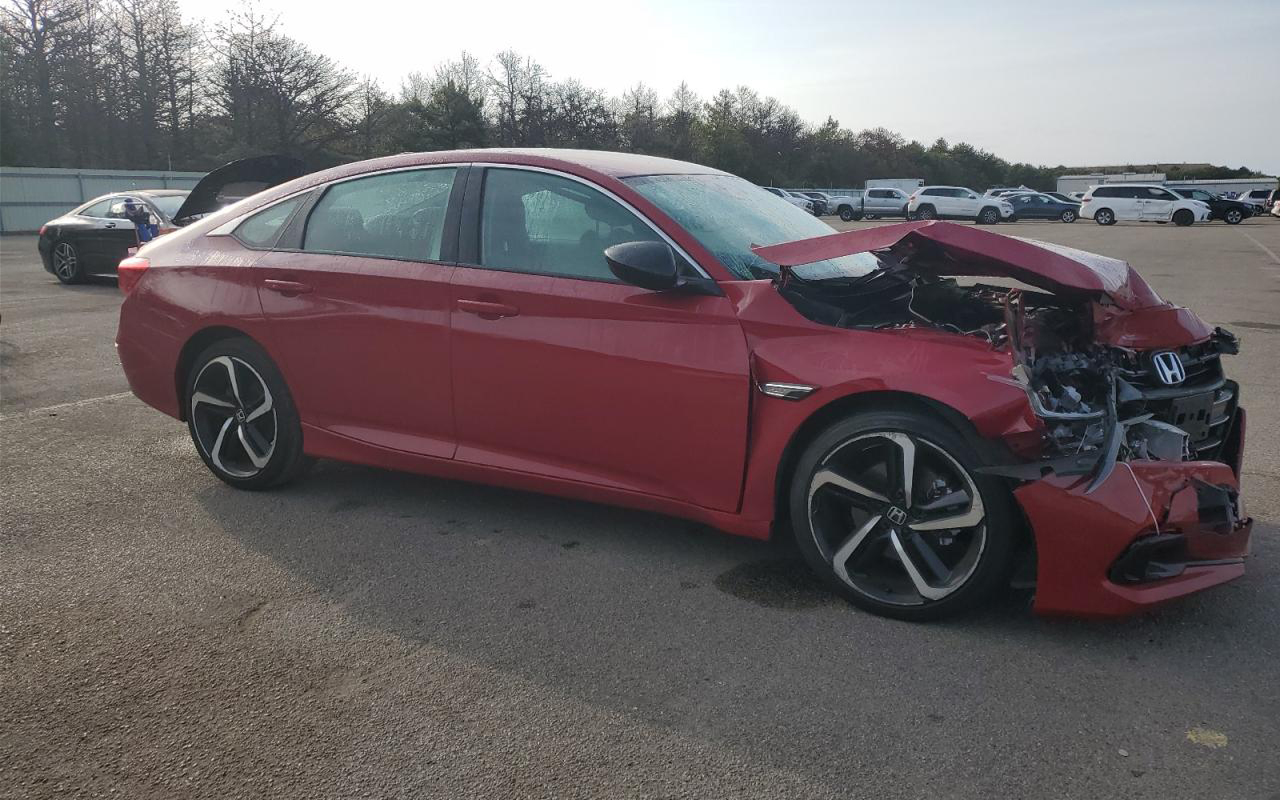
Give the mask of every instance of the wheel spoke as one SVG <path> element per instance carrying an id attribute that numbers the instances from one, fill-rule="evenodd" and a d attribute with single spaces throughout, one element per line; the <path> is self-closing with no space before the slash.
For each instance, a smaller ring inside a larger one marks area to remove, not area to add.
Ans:
<path id="1" fill-rule="evenodd" d="M 235 404 L 231 402 L 215 397 L 207 393 L 197 391 L 192 396 L 192 401 L 193 409 L 196 405 L 205 404 L 215 406 L 220 408 L 235 409 Z"/>
<path id="2" fill-rule="evenodd" d="M 260 435 L 248 425 L 240 425 L 237 429 L 237 434 L 240 442 L 250 460 L 256 468 L 261 469 L 266 466 L 270 458 L 269 447 L 262 439 Z M 250 439 L 254 439 L 254 444 L 250 445 Z"/>
<path id="3" fill-rule="evenodd" d="M 856 530 L 842 543 L 833 556 L 832 562 L 833 570 L 843 581 L 850 582 L 847 570 L 847 563 L 851 557 L 859 548 L 882 519 L 881 515 L 874 515 Z"/>
<path id="4" fill-rule="evenodd" d="M 225 438 L 227 433 L 234 423 L 234 417 L 228 417 L 221 427 L 209 452 L 209 457 L 219 469 L 227 470 L 221 461 L 221 451 L 224 445 Z"/>
<path id="5" fill-rule="evenodd" d="M 251 422 L 269 412 L 272 408 L 272 396 L 265 386 L 262 387 L 265 398 L 260 405 L 247 415 L 246 421 Z"/>
<path id="6" fill-rule="evenodd" d="M 940 589 L 932 586 L 927 582 L 912 558 L 908 554 L 903 544 L 901 537 L 897 531 L 893 531 L 890 535 L 890 540 L 912 584 L 919 595 L 927 600 L 938 600 L 950 593 L 950 589 L 944 588 Z M 932 554 L 932 549 L 928 550 Z M 936 559 L 936 554 L 932 555 Z"/>
<path id="7" fill-rule="evenodd" d="M 227 371 L 232 394 L 237 404 L 243 406 L 243 400 L 241 396 L 237 378 L 233 361 L 228 356 L 221 356 L 214 359 L 211 363 L 217 363 L 223 366 Z"/>
<path id="8" fill-rule="evenodd" d="M 809 496 L 811 501 L 818 490 L 830 487 L 886 504 L 890 502 L 889 498 L 837 473 L 830 469 L 822 469 L 815 473 L 811 483 Z"/>
<path id="9" fill-rule="evenodd" d="M 985 512 L 980 496 L 975 491 L 970 500 L 968 509 L 960 513 L 908 523 L 911 530 L 918 531 L 927 531 L 953 529 L 974 527 L 982 522 L 985 516 Z M 942 498 L 944 500 L 956 494 L 969 494 L 961 492 L 952 494 Z"/>
<path id="10" fill-rule="evenodd" d="M 885 433 L 885 438 L 892 442 L 899 448 L 901 456 L 898 464 L 899 472 L 899 485 L 903 494 L 903 507 L 911 509 L 916 456 L 916 444 L 909 436 L 899 433 Z"/>

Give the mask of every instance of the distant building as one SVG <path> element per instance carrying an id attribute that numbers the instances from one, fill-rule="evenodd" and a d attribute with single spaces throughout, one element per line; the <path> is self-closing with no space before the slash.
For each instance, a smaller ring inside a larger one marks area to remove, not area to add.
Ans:
<path id="1" fill-rule="evenodd" d="M 1219 194 L 1233 192 L 1240 194 L 1255 190 L 1276 190 L 1279 180 L 1275 177 L 1256 177 L 1248 178 L 1190 180 L 1172 180 L 1167 182 L 1171 186 L 1188 188 L 1192 187 Z"/>
<path id="2" fill-rule="evenodd" d="M 1133 172 L 1122 173 L 1097 173 L 1065 175 L 1057 177 L 1057 191 L 1061 193 L 1084 192 L 1096 185 L 1120 183 L 1142 183 L 1167 184 L 1178 187 L 1193 187 L 1216 193 L 1234 192 L 1243 193 L 1257 189 L 1272 190 L 1277 189 L 1277 177 L 1265 177 L 1193 180 L 1184 179 L 1168 180 L 1166 173 L 1158 172 L 1141 173 Z"/>
<path id="3" fill-rule="evenodd" d="M 1084 192 L 1093 186 L 1109 183 L 1152 183 L 1163 184 L 1167 178 L 1165 173 L 1152 172 L 1148 173 L 1124 172 L 1122 173 L 1096 173 L 1069 175 L 1065 175 L 1057 177 L 1057 191 L 1066 194 L 1073 192 Z"/>

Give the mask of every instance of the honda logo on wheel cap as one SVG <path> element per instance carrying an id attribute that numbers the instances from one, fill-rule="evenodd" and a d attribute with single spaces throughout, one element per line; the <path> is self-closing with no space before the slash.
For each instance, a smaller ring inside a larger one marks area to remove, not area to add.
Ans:
<path id="1" fill-rule="evenodd" d="M 890 521 L 895 525 L 901 525 L 906 522 L 907 518 L 905 511 L 895 506 L 891 506 L 888 510 L 886 515 Z"/>
<path id="2" fill-rule="evenodd" d="M 1153 355 L 1153 364 L 1156 374 L 1165 385 L 1174 385 L 1182 383 L 1185 379 L 1185 371 L 1182 363 L 1176 352 L 1169 351 L 1163 351 Z"/>

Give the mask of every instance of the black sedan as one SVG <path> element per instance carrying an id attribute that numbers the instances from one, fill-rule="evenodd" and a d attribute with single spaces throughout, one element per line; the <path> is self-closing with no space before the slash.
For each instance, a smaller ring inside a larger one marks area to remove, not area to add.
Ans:
<path id="1" fill-rule="evenodd" d="M 1235 200 L 1228 199 L 1201 189 L 1170 187 L 1173 192 L 1187 199 L 1196 200 L 1209 205 L 1210 211 L 1209 220 L 1219 219 L 1234 225 L 1248 218 L 1254 214 L 1254 208 L 1251 204 Z"/>
<path id="2" fill-rule="evenodd" d="M 126 208 L 130 201 L 149 213 L 156 222 L 161 233 L 174 229 L 173 218 L 187 197 L 189 191 L 157 189 L 132 191 L 100 196 L 41 227 L 38 245 L 44 268 L 64 283 L 76 283 L 89 276 L 114 276 L 117 264 L 127 255 L 128 248 L 138 246 L 138 235 L 133 222 L 126 218 Z"/>
<path id="3" fill-rule="evenodd" d="M 1014 208 L 1013 219 L 1058 219 L 1065 223 L 1074 223 L 1079 215 L 1080 203 L 1068 203 L 1044 194 L 1036 193 L 1024 193 L 1002 197 Z"/>
<path id="4" fill-rule="evenodd" d="M 115 277 L 118 263 L 128 255 L 128 250 L 140 244 L 135 225 L 126 215 L 129 202 L 145 211 L 157 228 L 155 233 L 164 234 L 255 193 L 305 174 L 304 163 L 293 157 L 267 154 L 232 162 L 209 173 L 190 191 L 165 189 L 129 190 L 101 196 L 45 224 L 40 230 L 38 249 L 45 269 L 65 284 L 77 283 L 90 276 Z"/>

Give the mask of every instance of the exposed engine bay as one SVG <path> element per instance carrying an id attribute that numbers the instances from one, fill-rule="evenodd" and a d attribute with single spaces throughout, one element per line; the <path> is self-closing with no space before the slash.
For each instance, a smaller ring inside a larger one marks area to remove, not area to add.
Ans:
<path id="1" fill-rule="evenodd" d="M 1038 449 L 1025 461 L 989 471 L 1030 481 L 1048 474 L 1092 474 L 1091 489 L 1107 478 L 1117 462 L 1135 459 L 1166 461 L 1207 460 L 1232 462 L 1236 454 L 1223 451 L 1238 400 L 1237 384 L 1224 379 L 1219 356 L 1239 352 L 1236 337 L 1219 327 L 1206 340 L 1175 349 L 1145 350 L 1109 344 L 1096 331 L 1097 321 L 1108 315 L 1107 298 L 1078 292 L 1055 293 L 979 283 L 964 283 L 946 275 L 947 263 L 924 253 L 879 251 L 880 269 L 855 277 L 806 279 L 784 268 L 776 282 L 779 293 L 811 321 L 838 327 L 875 330 L 928 327 L 985 340 L 994 349 L 1009 351 L 1014 363 L 1010 376 L 991 377 L 1023 388 L 1044 429 Z"/>

